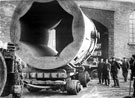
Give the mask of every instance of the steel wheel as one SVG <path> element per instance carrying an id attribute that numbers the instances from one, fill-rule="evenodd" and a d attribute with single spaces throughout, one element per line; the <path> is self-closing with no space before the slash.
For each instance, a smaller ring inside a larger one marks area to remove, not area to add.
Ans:
<path id="1" fill-rule="evenodd" d="M 9 95 L 11 91 L 11 86 L 7 84 L 10 84 L 9 74 L 8 76 L 7 72 L 7 68 L 5 60 L 2 54 L 1 53 L 0 51 L 0 97 L 4 97 Z"/>
<path id="2" fill-rule="evenodd" d="M 90 81 L 90 77 L 88 72 L 86 71 L 82 71 L 84 72 L 79 73 L 78 78 L 81 83 L 83 86 L 83 87 L 87 87 L 87 83 Z"/>
<path id="3" fill-rule="evenodd" d="M 94 79 L 94 78 L 98 78 L 98 76 L 97 69 L 93 70 L 92 70 L 91 74 L 91 78 Z"/>
<path id="4" fill-rule="evenodd" d="M 79 81 L 77 80 L 69 80 L 68 82 L 67 80 L 66 89 L 68 94 L 77 95 L 77 94 L 81 89 L 81 85 Z"/>

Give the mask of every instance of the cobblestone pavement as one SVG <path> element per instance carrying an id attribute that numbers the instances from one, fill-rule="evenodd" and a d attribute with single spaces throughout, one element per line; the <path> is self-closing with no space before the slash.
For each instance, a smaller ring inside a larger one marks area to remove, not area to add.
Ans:
<path id="1" fill-rule="evenodd" d="M 50 92 L 52 93 L 48 92 L 41 92 L 38 94 L 33 94 L 26 92 L 28 93 L 25 93 L 23 98 L 38 98 L 36 97 L 41 98 L 123 98 L 124 96 L 128 96 L 129 94 L 129 80 L 128 82 L 124 82 L 121 77 L 120 82 L 120 88 L 110 87 L 103 85 L 101 85 L 97 84 L 98 80 L 91 80 L 93 81 L 89 82 L 88 87 L 83 89 L 78 95 L 68 95 L 64 93 L 63 94 L 58 92 Z M 111 83 L 113 86 L 113 82 L 111 79 Z M 132 87 L 131 90 L 132 91 L 133 91 Z M 132 95 L 132 92 L 131 93 Z"/>
<path id="2" fill-rule="evenodd" d="M 109 87 L 104 85 L 98 84 L 97 85 L 98 81 L 99 80 L 93 80 L 90 82 L 89 83 L 89 87 L 91 87 L 92 85 L 93 89 L 89 94 L 89 96 L 90 96 L 92 97 L 87 97 L 88 98 L 123 98 L 124 96 L 128 96 L 129 94 L 129 87 L 130 81 L 129 80 L 126 82 L 125 83 L 122 76 L 119 77 L 120 83 L 120 88 L 110 87 L 113 85 L 113 81 L 111 79 L 111 86 Z M 133 90 L 132 86 L 133 84 L 133 80 L 131 83 L 131 91 L 130 95 L 132 95 Z M 87 98 L 85 97 L 83 97 L 83 98 Z"/>

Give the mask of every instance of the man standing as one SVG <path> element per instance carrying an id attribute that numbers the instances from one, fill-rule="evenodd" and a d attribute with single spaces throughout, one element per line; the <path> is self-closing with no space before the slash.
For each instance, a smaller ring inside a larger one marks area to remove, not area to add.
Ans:
<path id="1" fill-rule="evenodd" d="M 122 65 L 121 64 L 122 70 L 122 74 L 124 78 L 124 81 L 127 82 L 127 78 L 129 66 L 129 64 L 126 60 L 126 58 L 123 58 Z"/>
<path id="2" fill-rule="evenodd" d="M 105 81 L 105 85 L 108 86 L 110 85 L 110 75 L 111 65 L 108 61 L 108 59 L 105 60 L 105 65 L 103 67 L 103 76 Z"/>
<path id="3" fill-rule="evenodd" d="M 133 67 L 134 59 L 134 55 L 132 55 L 131 59 L 129 61 L 131 72 L 131 80 L 133 80 L 133 74 L 135 69 Z"/>
<path id="4" fill-rule="evenodd" d="M 112 87 L 120 87 L 118 77 L 118 72 L 120 68 L 120 64 L 119 66 L 118 62 L 116 62 L 115 58 L 112 58 L 111 67 L 111 72 L 112 78 L 114 82 L 114 86 Z"/>
<path id="5" fill-rule="evenodd" d="M 133 90 L 134 88 L 133 94 L 133 98 L 135 98 L 135 54 L 133 55 L 132 56 L 132 62 L 130 62 L 131 74 L 132 77 L 130 78 L 133 78 Z"/>
<path id="6" fill-rule="evenodd" d="M 103 83 L 102 70 L 102 69 L 104 65 L 103 58 L 101 58 L 100 62 L 98 64 L 98 69 L 97 67 L 99 81 L 99 84 L 102 84 Z"/>

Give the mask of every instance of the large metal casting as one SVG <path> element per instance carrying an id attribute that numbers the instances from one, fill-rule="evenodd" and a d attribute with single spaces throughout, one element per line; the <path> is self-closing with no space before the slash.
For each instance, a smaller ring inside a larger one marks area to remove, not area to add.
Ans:
<path id="1" fill-rule="evenodd" d="M 96 43 L 96 29 L 92 21 L 89 19 L 87 17 L 77 5 L 71 0 L 23 0 L 16 9 L 13 16 L 11 26 L 11 41 L 16 44 L 18 44 L 18 49 L 17 54 L 27 63 L 31 66 L 38 69 L 53 69 L 62 67 L 70 63 L 74 66 L 78 63 L 80 63 L 83 59 L 88 57 L 93 51 L 95 47 Z M 55 48 L 50 46 L 49 44 L 50 40 L 56 46 Z M 51 38 L 51 32 L 56 34 L 55 35 L 55 39 Z"/>
<path id="2" fill-rule="evenodd" d="M 10 35 L 11 41 L 15 47 L 15 54 L 10 58 L 13 63 L 4 63 L 3 56 L 5 60 L 11 55 L 5 57 L 5 55 L 1 56 L 0 53 L 0 64 L 1 62 L 0 71 L 0 95 L 7 92 L 4 89 L 6 84 L 9 83 L 9 79 L 13 82 L 8 86 L 10 87 L 8 96 L 11 92 L 14 98 L 20 98 L 23 84 L 24 83 L 27 88 L 30 92 L 39 91 L 48 87 L 52 89 L 60 89 L 64 91 L 66 90 L 68 94 L 77 94 L 81 90 L 82 86 L 86 87 L 89 80 L 90 80 L 89 75 L 82 64 L 86 60 L 92 55 L 96 46 L 97 40 L 97 32 L 95 26 L 91 20 L 84 14 L 79 6 L 72 0 L 22 0 L 15 10 L 12 19 L 10 30 Z M 26 66 L 20 63 L 16 65 L 16 62 L 20 62 L 20 60 L 15 60 L 19 57 L 21 61 L 26 63 L 24 64 L 29 66 Z M 5 50 L 7 51 L 5 52 L 12 53 L 12 51 Z M 9 75 L 12 75 L 12 79 L 10 79 Z M 19 67 L 23 68 L 19 71 Z M 24 80 L 20 78 L 23 76 Z M 13 67 L 10 69 L 11 65 Z"/>

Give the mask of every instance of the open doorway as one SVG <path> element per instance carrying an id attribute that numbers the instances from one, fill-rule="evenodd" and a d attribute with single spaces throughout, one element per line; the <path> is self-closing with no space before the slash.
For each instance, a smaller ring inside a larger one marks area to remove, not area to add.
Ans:
<path id="1" fill-rule="evenodd" d="M 109 56 L 108 50 L 109 46 L 109 40 L 108 39 L 109 35 L 108 28 L 104 26 L 104 25 L 97 21 L 93 19 L 92 20 L 94 23 L 98 32 L 100 33 L 100 39 L 98 39 L 97 46 L 96 50 L 95 50 L 97 57 L 98 55 L 100 59 L 100 57 L 104 58 L 108 58 Z"/>

